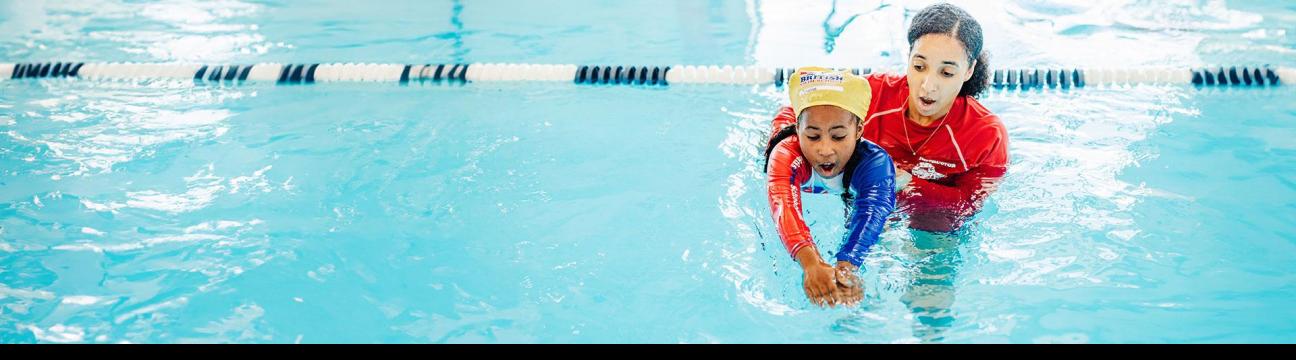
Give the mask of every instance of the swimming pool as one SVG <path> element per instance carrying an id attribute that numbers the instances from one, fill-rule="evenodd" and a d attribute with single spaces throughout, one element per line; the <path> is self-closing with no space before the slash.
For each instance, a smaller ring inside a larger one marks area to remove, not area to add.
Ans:
<path id="1" fill-rule="evenodd" d="M 984 210 L 956 243 L 921 241 L 895 223 L 865 264 L 866 300 L 860 308 L 823 310 L 809 305 L 800 289 L 800 273 L 774 234 L 758 164 L 769 121 L 786 94 L 771 86 L 583 87 L 567 83 L 383 84 L 196 86 L 190 81 L 0 80 L 0 343 L 123 342 L 578 342 L 851 342 L 1292 342 L 1296 329 L 1296 125 L 1296 93 L 1289 87 L 1256 89 L 1134 86 L 990 93 L 982 102 L 1000 115 L 1012 135 L 1010 174 Z M 380 7 L 319 2 L 167 1 L 154 3 L 5 1 L 0 4 L 0 46 L 8 62 L 83 61 L 242 63 L 281 62 L 674 64 L 791 66 L 811 64 L 899 69 L 905 59 L 904 19 L 922 5 L 851 1 L 830 2 L 730 1 L 572 1 L 559 5 L 501 1 L 393 2 Z M 985 27 L 992 66 L 1198 66 L 1241 63 L 1296 67 L 1296 6 L 1281 2 L 1117 2 L 1092 5 L 1081 2 L 962 3 Z M 835 244 L 841 232 L 840 199 L 807 195 L 806 217 L 820 243 Z"/>

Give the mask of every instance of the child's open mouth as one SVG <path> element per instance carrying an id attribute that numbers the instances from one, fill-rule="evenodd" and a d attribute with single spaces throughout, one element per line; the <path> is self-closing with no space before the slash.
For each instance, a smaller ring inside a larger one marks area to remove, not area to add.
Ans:
<path id="1" fill-rule="evenodd" d="M 822 163 L 818 165 L 822 172 L 827 174 L 831 174 L 833 169 L 835 168 L 835 163 Z"/>

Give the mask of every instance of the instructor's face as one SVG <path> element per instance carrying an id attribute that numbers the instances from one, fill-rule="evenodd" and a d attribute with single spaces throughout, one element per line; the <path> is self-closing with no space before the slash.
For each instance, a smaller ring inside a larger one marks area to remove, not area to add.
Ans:
<path id="1" fill-rule="evenodd" d="M 818 105 L 804 109 L 799 119 L 797 133 L 802 153 L 816 173 L 822 177 L 833 177 L 842 173 L 846 164 L 854 152 L 855 146 L 859 138 L 861 124 L 853 114 L 836 106 L 826 105 Z"/>
<path id="2" fill-rule="evenodd" d="M 957 39 L 945 34 L 926 34 L 914 42 L 906 74 L 910 91 L 909 98 L 910 110 L 924 117 L 938 118 L 944 116 L 950 109 L 962 86 L 973 74 L 973 64 L 968 61 L 968 56 L 963 46 Z"/>

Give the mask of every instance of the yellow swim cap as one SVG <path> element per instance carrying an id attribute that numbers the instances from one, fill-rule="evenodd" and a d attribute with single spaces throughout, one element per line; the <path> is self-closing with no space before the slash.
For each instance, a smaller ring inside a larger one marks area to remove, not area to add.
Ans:
<path id="1" fill-rule="evenodd" d="M 797 69 L 788 81 L 788 89 L 794 111 L 799 116 L 804 109 L 812 106 L 823 105 L 833 105 L 851 112 L 864 121 L 871 101 L 871 89 L 866 79 L 846 71 L 841 71 L 818 67 L 803 67 Z"/>

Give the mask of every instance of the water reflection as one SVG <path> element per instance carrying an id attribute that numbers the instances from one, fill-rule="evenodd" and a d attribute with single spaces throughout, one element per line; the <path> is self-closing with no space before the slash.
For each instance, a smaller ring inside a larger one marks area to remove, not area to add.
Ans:
<path id="1" fill-rule="evenodd" d="M 0 42 L 0 47 L 14 60 L 46 61 L 66 58 L 102 61 L 122 60 L 176 62 L 222 62 L 237 61 L 241 57 L 264 54 L 272 49 L 292 46 L 281 42 L 273 42 L 260 32 L 260 25 L 248 20 L 264 11 L 265 5 L 241 1 L 191 1 L 166 1 L 144 4 L 111 1 L 43 2 L 11 2 L 6 11 L 24 15 L 22 21 L 11 21 L 0 16 L 0 29 L 13 35 L 13 40 Z"/>
<path id="2" fill-rule="evenodd" d="M 913 336 L 925 343 L 945 341 L 945 334 L 954 324 L 956 319 L 952 309 L 955 299 L 955 281 L 963 259 L 958 244 L 968 237 L 966 231 L 951 233 L 935 233 L 918 230 L 910 230 L 913 241 L 905 242 L 903 250 L 913 261 L 912 276 L 900 299 L 914 316 Z"/>
<path id="3" fill-rule="evenodd" d="M 847 17 L 842 21 L 835 21 L 834 17 L 836 16 L 838 5 L 837 0 L 833 0 L 831 8 L 823 23 L 823 27 L 825 34 L 825 41 L 824 45 L 825 53 L 832 53 L 836 46 L 836 40 L 855 20 L 865 13 L 855 13 Z M 870 13 L 886 8 L 890 4 L 883 3 L 879 3 L 879 5 L 866 13 Z"/>

